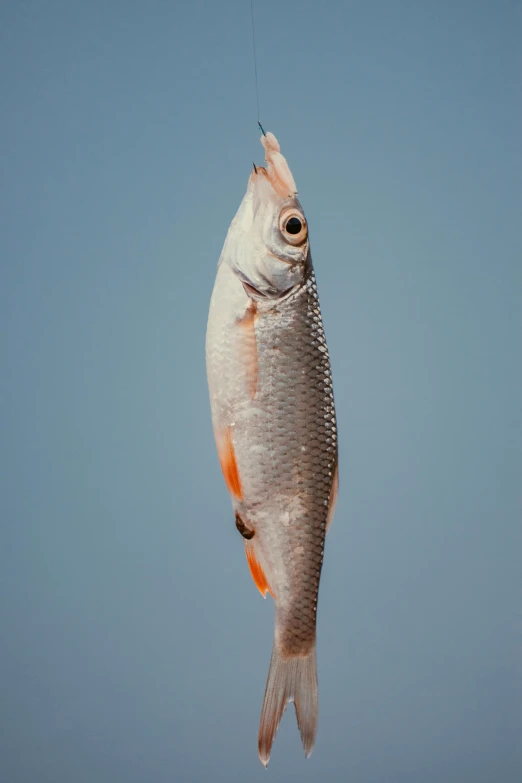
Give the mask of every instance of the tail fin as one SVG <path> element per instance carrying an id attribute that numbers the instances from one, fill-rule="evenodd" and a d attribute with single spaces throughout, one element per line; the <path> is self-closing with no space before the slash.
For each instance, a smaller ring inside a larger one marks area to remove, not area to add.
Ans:
<path id="1" fill-rule="evenodd" d="M 318 689 L 315 644 L 307 656 L 286 658 L 281 657 L 274 642 L 261 715 L 258 742 L 260 760 L 266 768 L 269 760 L 271 748 L 284 711 L 289 701 L 294 701 L 298 725 L 306 757 L 311 753 L 315 740 L 318 718 Z"/>

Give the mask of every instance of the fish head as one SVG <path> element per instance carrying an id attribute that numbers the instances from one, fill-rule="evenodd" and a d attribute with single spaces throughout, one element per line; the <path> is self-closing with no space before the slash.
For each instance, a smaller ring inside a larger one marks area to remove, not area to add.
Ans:
<path id="1" fill-rule="evenodd" d="M 278 299 L 303 282 L 311 262 L 307 221 L 297 196 L 297 190 L 293 177 L 275 136 L 270 132 L 260 138 L 265 149 L 266 167 L 255 167 L 250 176 L 246 194 L 230 228 L 223 254 L 243 284 L 248 294 L 255 299 Z"/>

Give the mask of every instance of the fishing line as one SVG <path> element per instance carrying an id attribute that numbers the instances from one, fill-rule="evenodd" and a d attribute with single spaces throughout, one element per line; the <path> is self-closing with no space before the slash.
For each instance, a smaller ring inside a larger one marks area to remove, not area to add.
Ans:
<path id="1" fill-rule="evenodd" d="M 262 131 L 263 130 L 260 121 L 259 95 L 258 82 L 257 59 L 256 51 L 255 28 L 254 9 L 253 4 L 253 0 L 250 0 L 251 11 L 252 33 L 253 48 L 254 66 L 255 83 L 256 93 L 257 115 L 258 124 Z"/>

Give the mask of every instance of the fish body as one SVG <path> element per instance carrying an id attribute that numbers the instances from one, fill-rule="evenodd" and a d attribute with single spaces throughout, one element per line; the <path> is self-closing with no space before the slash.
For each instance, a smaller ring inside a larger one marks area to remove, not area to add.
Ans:
<path id="1" fill-rule="evenodd" d="M 212 419 L 220 463 L 231 496 L 237 528 L 243 537 L 251 575 L 262 594 L 271 593 L 275 602 L 274 642 L 259 731 L 259 755 L 266 766 L 275 734 L 288 701 L 294 701 L 305 754 L 311 753 L 317 730 L 316 611 L 326 532 L 332 519 L 337 492 L 337 437 L 331 372 L 310 251 L 307 222 L 297 196 L 294 180 L 275 137 L 269 133 L 261 139 L 266 151 L 267 168 L 254 167 L 245 196 L 230 227 L 219 262 L 208 320 L 206 351 Z"/>

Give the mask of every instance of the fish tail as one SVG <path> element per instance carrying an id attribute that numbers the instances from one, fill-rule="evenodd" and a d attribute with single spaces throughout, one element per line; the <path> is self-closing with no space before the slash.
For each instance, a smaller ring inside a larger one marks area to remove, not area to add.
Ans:
<path id="1" fill-rule="evenodd" d="M 259 758 L 266 768 L 270 757 L 271 748 L 283 714 L 289 701 L 293 701 L 302 742 L 306 757 L 311 754 L 315 740 L 318 720 L 318 688 L 315 644 L 307 655 L 303 656 L 282 657 L 274 642 L 261 715 L 258 742 Z"/>

